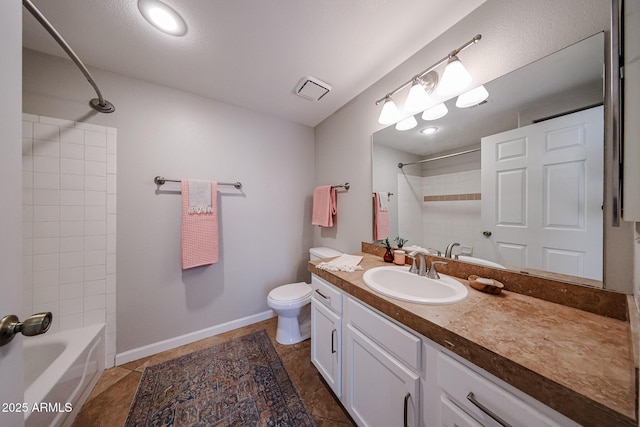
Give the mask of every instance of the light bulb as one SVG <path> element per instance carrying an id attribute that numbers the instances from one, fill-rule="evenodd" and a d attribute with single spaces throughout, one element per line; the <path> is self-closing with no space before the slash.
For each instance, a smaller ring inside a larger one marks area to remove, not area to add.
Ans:
<path id="1" fill-rule="evenodd" d="M 439 95 L 444 97 L 454 95 L 468 87 L 472 80 L 472 78 L 464 66 L 456 56 L 452 56 L 446 66 L 439 84 L 436 90 Z"/>
<path id="2" fill-rule="evenodd" d="M 186 24 L 182 17 L 172 8 L 166 4 L 158 0 L 138 0 L 138 8 L 145 19 L 156 28 L 170 35 L 179 36 L 186 34 L 187 30 Z"/>
<path id="3" fill-rule="evenodd" d="M 421 130 L 420 132 L 425 135 L 429 135 L 434 133 L 439 129 L 436 127 L 428 127 L 426 128 Z"/>
<path id="4" fill-rule="evenodd" d="M 485 87 L 482 85 L 463 93 L 459 95 L 456 101 L 456 106 L 459 108 L 465 108 L 477 105 L 483 101 L 488 98 L 489 94 Z"/>
<path id="5" fill-rule="evenodd" d="M 422 84 L 419 79 L 415 79 L 410 89 L 407 99 L 405 103 L 404 109 L 406 113 L 413 114 L 418 112 L 423 111 L 430 105 L 430 100 L 429 96 L 427 92 Z"/>
<path id="6" fill-rule="evenodd" d="M 178 26 L 175 20 L 172 15 L 165 10 L 158 7 L 151 7 L 149 11 L 150 18 L 160 27 L 164 30 L 168 32 L 172 32 L 176 30 Z"/>
<path id="7" fill-rule="evenodd" d="M 395 127 L 397 130 L 402 131 L 411 129 L 417 126 L 417 122 L 414 116 L 409 116 L 409 117 L 398 122 Z"/>
<path id="8" fill-rule="evenodd" d="M 422 115 L 422 120 L 435 120 L 445 116 L 448 112 L 447 106 L 443 103 L 441 103 L 424 111 Z"/>
<path id="9" fill-rule="evenodd" d="M 387 96 L 378 120 L 379 124 L 389 125 L 397 122 L 401 119 L 401 115 L 399 110 L 394 102 L 389 95 Z"/>

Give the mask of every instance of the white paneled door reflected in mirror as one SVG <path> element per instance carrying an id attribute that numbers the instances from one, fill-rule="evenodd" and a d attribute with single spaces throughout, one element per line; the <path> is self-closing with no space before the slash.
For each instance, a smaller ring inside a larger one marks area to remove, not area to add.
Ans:
<path id="1" fill-rule="evenodd" d="M 603 95 L 604 33 L 599 33 L 484 85 L 490 96 L 478 104 L 464 108 L 457 107 L 455 98 L 446 102 L 448 114 L 434 120 L 424 120 L 420 112 L 415 116 L 419 125 L 412 130 L 399 131 L 392 125 L 373 134 L 373 192 L 394 192 L 388 203 L 390 237 L 401 236 L 414 245 L 444 253 L 450 243 L 457 242 L 452 254 L 503 265 L 509 269 L 545 275 L 549 272 L 571 281 L 602 287 L 603 245 L 603 216 L 604 122 Z M 429 134 L 420 133 L 424 128 L 438 128 Z"/>

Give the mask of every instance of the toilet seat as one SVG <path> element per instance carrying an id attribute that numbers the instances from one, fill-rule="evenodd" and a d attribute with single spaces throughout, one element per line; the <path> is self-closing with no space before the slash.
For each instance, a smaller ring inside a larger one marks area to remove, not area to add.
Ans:
<path id="1" fill-rule="evenodd" d="M 283 303 L 290 304 L 303 301 L 309 298 L 312 292 L 312 289 L 310 285 L 304 282 L 300 282 L 296 283 L 288 284 L 274 288 L 269 294 L 267 298 L 277 303 Z"/>

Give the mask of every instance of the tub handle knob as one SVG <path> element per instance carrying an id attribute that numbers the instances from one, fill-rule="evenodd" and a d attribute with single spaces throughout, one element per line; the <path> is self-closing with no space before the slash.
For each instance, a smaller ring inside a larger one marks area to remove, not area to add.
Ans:
<path id="1" fill-rule="evenodd" d="M 0 347 L 10 342 L 16 334 L 21 333 L 26 336 L 32 336 L 42 334 L 48 331 L 52 322 L 52 312 L 40 312 L 32 315 L 23 322 L 20 322 L 16 315 L 8 315 L 0 320 Z"/>

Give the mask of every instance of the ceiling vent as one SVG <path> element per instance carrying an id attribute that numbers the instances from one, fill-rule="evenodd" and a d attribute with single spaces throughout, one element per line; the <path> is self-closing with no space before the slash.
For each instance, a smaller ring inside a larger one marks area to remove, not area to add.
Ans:
<path id="1" fill-rule="evenodd" d="M 331 86 L 324 82 L 320 80 L 310 76 L 305 76 L 299 83 L 296 88 L 296 94 L 300 96 L 311 100 L 318 101 L 323 97 L 331 90 Z"/>

